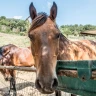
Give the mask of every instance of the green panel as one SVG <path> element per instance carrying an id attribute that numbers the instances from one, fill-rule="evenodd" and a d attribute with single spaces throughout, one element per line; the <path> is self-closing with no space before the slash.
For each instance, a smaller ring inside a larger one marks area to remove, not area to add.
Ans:
<path id="1" fill-rule="evenodd" d="M 85 77 L 85 79 L 90 79 L 90 78 L 92 74 L 92 70 L 96 70 L 96 60 L 89 60 L 91 61 L 87 60 L 83 60 L 85 61 L 58 61 L 57 64 L 56 70 L 58 73 L 58 70 L 64 70 L 62 69 L 71 70 L 77 70 L 78 72 L 78 78 L 79 76 L 82 80 L 82 77 Z M 82 75 L 82 73 L 83 73 L 83 74 Z"/>
<path id="2" fill-rule="evenodd" d="M 57 64 L 56 70 L 57 72 L 62 69 L 62 70 L 66 69 L 67 70 L 77 70 L 78 74 L 78 78 L 75 78 L 63 76 L 58 76 L 59 84 L 58 89 L 63 91 L 76 94 L 86 96 L 96 96 L 96 80 L 91 80 L 90 78 L 92 74 L 92 70 L 96 70 L 96 60 L 92 60 L 90 61 L 87 60 L 83 61 L 58 61 Z M 81 78 L 84 77 L 84 80 Z"/>
<path id="3" fill-rule="evenodd" d="M 78 95 L 89 96 L 96 96 L 96 81 L 94 80 L 82 81 L 82 80 L 78 78 L 74 78 L 62 76 L 58 76 L 59 84 L 58 89 L 66 92 L 73 93 Z"/>

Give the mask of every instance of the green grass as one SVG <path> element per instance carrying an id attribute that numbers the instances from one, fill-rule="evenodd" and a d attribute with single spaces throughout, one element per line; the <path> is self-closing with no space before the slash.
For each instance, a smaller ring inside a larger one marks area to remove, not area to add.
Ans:
<path id="1" fill-rule="evenodd" d="M 16 34 L 12 34 L 0 33 L 0 46 L 2 46 L 8 44 L 12 44 L 16 45 L 20 47 L 26 47 L 30 46 L 30 42 L 28 37 L 26 36 L 21 36 Z"/>

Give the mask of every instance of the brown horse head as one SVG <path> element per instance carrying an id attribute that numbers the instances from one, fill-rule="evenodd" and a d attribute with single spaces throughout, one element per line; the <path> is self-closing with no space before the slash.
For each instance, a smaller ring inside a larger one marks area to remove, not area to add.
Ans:
<path id="1" fill-rule="evenodd" d="M 55 22 L 55 21 L 57 14 L 57 6 L 55 2 L 54 1 L 52 8 L 51 6 L 50 15 L 48 16 L 47 17 L 46 13 L 39 13 L 37 14 L 36 10 L 33 4 L 34 3 L 31 3 L 29 8 L 30 16 L 32 20 L 32 25 L 30 29 L 29 30 L 28 35 L 30 39 L 31 43 L 31 46 L 32 54 L 34 57 L 35 62 L 37 70 L 36 76 L 36 80 L 35 84 L 37 89 L 41 92 L 44 93 L 48 93 L 46 94 L 50 93 L 54 92 L 54 91 L 58 85 L 58 82 L 56 74 L 56 69 L 55 71 L 57 59 L 59 47 L 59 40 L 60 32 Z"/>
<path id="2" fill-rule="evenodd" d="M 7 44 L 9 45 L 5 45 L 1 47 L 0 48 L 0 60 L 3 58 L 9 57 L 12 53 L 14 50 L 15 47 L 16 49 L 16 46 L 12 44 Z"/>

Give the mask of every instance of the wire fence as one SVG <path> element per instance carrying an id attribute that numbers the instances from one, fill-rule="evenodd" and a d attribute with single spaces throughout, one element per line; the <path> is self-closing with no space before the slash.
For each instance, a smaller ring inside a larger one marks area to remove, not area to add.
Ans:
<path id="1" fill-rule="evenodd" d="M 36 77 L 36 73 L 32 72 L 18 71 L 16 73 L 16 82 L 17 96 L 55 96 L 54 92 L 53 94 L 48 94 L 50 95 L 46 94 L 42 94 L 35 88 L 35 84 L 34 84 Z M 8 96 L 8 91 L 9 93 L 10 84 L 8 80 L 7 83 L 4 79 L 3 75 L 0 73 L 0 96 Z M 65 94 L 63 91 L 62 96 L 70 96 L 70 94 L 66 93 Z M 11 96 L 13 96 L 13 94 L 11 91 Z"/>

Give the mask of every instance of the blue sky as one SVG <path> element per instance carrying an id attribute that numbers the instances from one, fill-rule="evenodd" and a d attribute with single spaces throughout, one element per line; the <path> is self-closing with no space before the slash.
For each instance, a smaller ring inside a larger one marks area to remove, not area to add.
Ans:
<path id="1" fill-rule="evenodd" d="M 64 25 L 69 24 L 67 25 L 74 24 L 84 24 L 82 25 L 89 24 L 96 25 L 96 0 L 2 0 L 0 2 L 0 16 L 5 16 L 9 18 L 14 18 L 12 17 L 17 18 L 26 19 L 29 15 L 29 6 L 31 2 L 33 2 L 35 7 L 36 7 L 37 11 L 37 12 L 41 12 L 42 11 L 47 13 L 48 15 L 50 12 L 50 8 L 52 5 L 53 1 L 55 1 L 57 4 L 58 8 L 58 12 L 57 16 L 56 21 L 59 26 L 62 25 Z"/>

